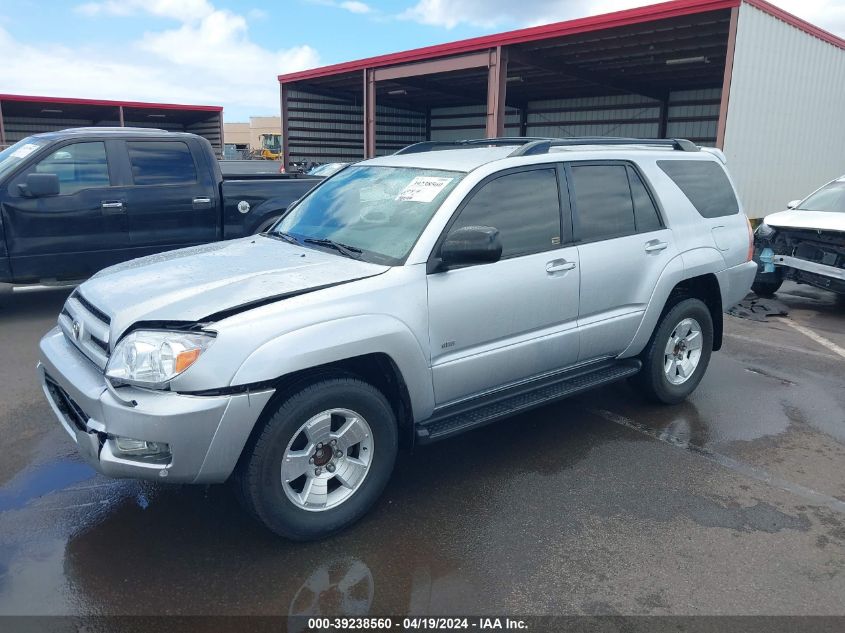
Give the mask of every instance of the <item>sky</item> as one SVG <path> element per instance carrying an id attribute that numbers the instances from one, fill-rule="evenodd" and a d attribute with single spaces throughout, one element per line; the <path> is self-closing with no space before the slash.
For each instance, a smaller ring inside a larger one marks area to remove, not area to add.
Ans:
<path id="1" fill-rule="evenodd" d="M 655 3 L 645 0 L 73 0 L 0 0 L 0 93 L 180 103 L 223 106 L 226 121 L 246 120 L 251 115 L 279 115 L 278 74 L 522 27 L 597 14 Z M 774 0 L 775 5 L 845 38 L 845 0 Z"/>

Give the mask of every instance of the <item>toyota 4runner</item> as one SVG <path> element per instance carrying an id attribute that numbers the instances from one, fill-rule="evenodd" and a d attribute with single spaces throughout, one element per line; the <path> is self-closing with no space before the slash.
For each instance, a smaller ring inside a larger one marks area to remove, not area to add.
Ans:
<path id="1" fill-rule="evenodd" d="M 138 259 L 103 270 L 71 293 L 54 328 L 42 338 L 38 369 L 48 401 L 85 460 L 106 476 L 211 484 L 232 478 L 244 506 L 270 529 L 292 539 L 322 538 L 357 520 L 376 501 L 389 478 L 400 445 L 433 441 L 626 377 L 650 400 L 678 404 L 696 388 L 722 338 L 722 312 L 745 296 L 755 275 L 750 230 L 719 152 L 681 140 L 503 138 L 451 143 L 426 142 L 342 169 L 302 198 L 267 233 Z"/>

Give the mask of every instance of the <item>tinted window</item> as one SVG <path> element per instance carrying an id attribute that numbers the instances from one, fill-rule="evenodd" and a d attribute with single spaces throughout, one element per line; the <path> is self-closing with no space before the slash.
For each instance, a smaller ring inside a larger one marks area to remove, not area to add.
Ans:
<path id="1" fill-rule="evenodd" d="M 653 201 L 639 175 L 634 169 L 629 166 L 628 171 L 634 208 L 636 228 L 638 232 L 646 232 L 658 230 L 662 228 L 658 212 Z"/>
<path id="2" fill-rule="evenodd" d="M 626 167 L 622 165 L 573 165 L 571 169 L 579 231 L 579 238 L 583 241 L 590 241 L 636 233 L 633 205 Z"/>
<path id="3" fill-rule="evenodd" d="M 550 250 L 560 243 L 560 208 L 556 169 L 539 169 L 504 175 L 483 185 L 473 196 L 461 212 L 451 230 L 471 226 L 490 226 L 499 229 L 503 249 L 503 258 L 523 255 Z"/>
<path id="4" fill-rule="evenodd" d="M 86 142 L 66 145 L 41 160 L 35 167 L 35 173 L 44 173 L 55 174 L 59 177 L 60 194 L 71 194 L 84 189 L 99 187 L 106 187 L 110 185 L 105 146 L 103 142 Z"/>
<path id="5" fill-rule="evenodd" d="M 191 183 L 197 180 L 196 168 L 189 148 L 186 143 L 175 141 L 143 141 L 139 142 L 127 142 L 134 183 L 138 185 Z"/>
<path id="6" fill-rule="evenodd" d="M 700 215 L 706 218 L 712 218 L 736 214 L 739 210 L 738 203 L 731 185 L 722 167 L 713 161 L 691 160 L 673 160 L 671 161 L 657 161 L 660 168 L 669 176 L 688 198 Z"/>

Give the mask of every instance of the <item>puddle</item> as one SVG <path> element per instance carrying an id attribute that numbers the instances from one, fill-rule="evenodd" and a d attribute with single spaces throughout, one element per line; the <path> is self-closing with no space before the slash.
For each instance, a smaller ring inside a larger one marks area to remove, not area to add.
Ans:
<path id="1" fill-rule="evenodd" d="M 53 492 L 64 489 L 76 483 L 87 480 L 93 477 L 95 473 L 91 468 L 82 462 L 67 460 L 61 460 L 43 464 L 22 472 L 0 489 L 0 512 L 18 509 L 25 506 L 33 500 Z"/>

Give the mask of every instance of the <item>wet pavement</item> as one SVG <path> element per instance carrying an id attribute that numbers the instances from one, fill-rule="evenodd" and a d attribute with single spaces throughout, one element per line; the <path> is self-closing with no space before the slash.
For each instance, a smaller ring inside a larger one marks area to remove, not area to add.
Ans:
<path id="1" fill-rule="evenodd" d="M 392 481 L 376 508 L 356 526 L 325 543 L 293 544 L 274 537 L 240 510 L 229 486 L 190 487 L 111 480 L 95 474 L 75 456 L 73 446 L 53 416 L 35 380 L 36 341 L 54 322 L 67 291 L 59 289 L 0 297 L 0 614 L 621 614 L 845 614 L 845 309 L 823 292 L 788 284 L 778 296 L 791 313 L 762 323 L 726 317 L 726 340 L 693 398 L 678 407 L 646 405 L 624 382 L 401 456 Z"/>

